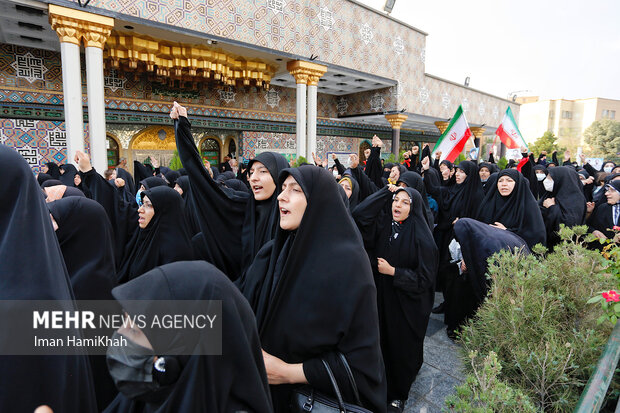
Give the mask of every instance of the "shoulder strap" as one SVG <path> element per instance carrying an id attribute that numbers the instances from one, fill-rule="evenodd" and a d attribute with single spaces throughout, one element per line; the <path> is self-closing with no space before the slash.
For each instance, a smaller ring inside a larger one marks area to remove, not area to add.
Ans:
<path id="1" fill-rule="evenodd" d="M 323 359 L 321 359 L 322 362 L 326 370 L 331 382 L 338 401 L 339 409 L 341 413 L 346 413 L 346 410 L 344 402 L 341 393 L 334 375 L 328 363 Z"/>
<path id="2" fill-rule="evenodd" d="M 351 387 L 353 391 L 355 399 L 356 404 L 360 406 L 362 406 L 362 404 L 359 395 L 357 386 L 351 369 L 347 361 L 345 356 L 341 353 L 339 352 L 338 354 L 343 365 L 347 373 Z"/>

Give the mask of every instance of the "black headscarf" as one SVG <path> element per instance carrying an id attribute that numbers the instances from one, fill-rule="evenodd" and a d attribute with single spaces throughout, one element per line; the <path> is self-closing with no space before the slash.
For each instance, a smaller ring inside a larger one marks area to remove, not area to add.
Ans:
<path id="1" fill-rule="evenodd" d="M 157 401 L 149 403 L 129 399 L 121 393 L 108 408 L 105 413 L 136 413 L 217 412 L 223 413 L 247 411 L 262 413 L 272 412 L 269 390 L 261 349 L 253 313 L 247 302 L 225 275 L 214 266 L 203 261 L 183 261 L 160 266 L 133 280 L 114 289 L 112 294 L 129 314 L 143 314 L 149 316 L 157 314 L 156 305 L 158 300 L 191 301 L 221 300 L 223 322 L 222 335 L 222 355 L 200 355 L 206 352 L 209 331 L 198 337 L 184 337 L 186 330 L 177 329 L 170 335 L 152 332 L 148 327 L 143 330 L 153 347 L 155 356 L 174 356 L 176 344 L 191 345 L 197 355 L 185 356 L 176 356 L 181 368 L 180 375 L 174 383 L 158 390 Z"/>
<path id="2" fill-rule="evenodd" d="M 134 159 L 134 175 L 136 186 L 135 192 L 137 192 L 140 188 L 141 181 L 145 179 L 153 176 L 153 168 L 149 165 L 145 165 L 138 161 Z"/>
<path id="3" fill-rule="evenodd" d="M 401 182 L 406 183 L 407 187 L 415 189 L 421 196 L 422 201 L 422 205 L 425 210 L 425 214 L 428 225 L 432 232 L 434 225 L 434 217 L 432 212 L 429 206 L 425 187 L 424 182 L 422 178 L 419 174 L 415 172 L 408 171 L 403 173 L 397 183 L 397 184 Z"/>
<path id="4" fill-rule="evenodd" d="M 380 352 L 376 292 L 368 258 L 363 248 L 363 243 L 354 223 L 339 194 L 337 184 L 328 170 L 307 165 L 296 168 L 286 169 L 280 174 L 279 185 L 291 174 L 306 195 L 307 205 L 299 228 L 292 232 L 278 229 L 275 239 L 264 246 L 238 284 L 255 312 L 262 345 L 265 351 L 289 363 L 303 363 L 305 375 L 311 385 L 324 393 L 332 394 L 331 385 L 320 358 L 324 358 L 332 368 L 346 400 L 352 400 L 346 374 L 338 360 L 337 352 L 344 354 L 353 372 L 362 402 L 373 412 L 386 412 L 384 370 Z M 292 386 L 280 385 L 271 387 L 276 413 L 287 411 Z"/>
<path id="5" fill-rule="evenodd" d="M 181 176 L 180 173 L 174 170 L 168 170 L 164 175 L 167 181 L 168 181 L 168 185 L 172 188 L 175 186 L 177 179 Z"/>
<path id="6" fill-rule="evenodd" d="M 478 164 L 479 170 L 483 168 L 483 167 L 488 169 L 491 174 L 497 172 L 499 172 L 499 168 L 496 164 L 488 162 L 481 162 Z"/>
<path id="7" fill-rule="evenodd" d="M 255 162 L 261 162 L 269 171 L 271 176 L 276 184 L 276 188 L 273 194 L 269 199 L 262 201 L 256 201 L 253 195 L 249 198 L 245 213 L 241 235 L 243 258 L 242 270 L 247 268 L 253 262 L 254 258 L 262 246 L 275 237 L 276 232 L 279 227 L 279 213 L 277 197 L 279 195 L 281 186 L 278 182 L 279 175 L 281 171 L 290 167 L 285 157 L 279 154 L 271 152 L 265 152 L 258 155 L 248 163 L 248 172 Z"/>
<path id="8" fill-rule="evenodd" d="M 582 181 L 582 186 L 585 199 L 586 197 L 586 202 L 591 202 L 593 199 L 592 192 L 594 188 L 594 181 L 592 182 L 584 185 Z M 578 174 L 582 176 L 586 179 L 590 177 L 589 173 L 584 169 L 580 169 L 582 170 L 578 170 Z"/>
<path id="9" fill-rule="evenodd" d="M 529 183 L 521 173 L 513 169 L 505 169 L 499 173 L 497 179 L 507 176 L 516 182 L 512 192 L 507 196 L 503 196 L 498 192 L 497 182 L 491 187 L 480 205 L 477 215 L 479 221 L 489 224 L 500 222 L 510 231 L 515 233 L 525 240 L 530 248 L 539 243 L 546 244 L 546 234 L 544 222 L 538 205 L 529 188 Z"/>
<path id="10" fill-rule="evenodd" d="M 71 164 L 64 164 L 60 166 L 60 169 L 64 171 L 64 172 L 60 177 L 60 181 L 65 185 L 70 187 L 74 187 L 75 185 L 74 178 L 77 173 L 78 175 L 78 172 L 75 166 Z"/>
<path id="11" fill-rule="evenodd" d="M 229 170 L 222 172 L 221 172 L 216 179 L 217 182 L 224 182 L 230 179 L 234 179 L 237 177 L 236 176 L 232 170 L 228 171 Z"/>
<path id="12" fill-rule="evenodd" d="M 245 183 L 238 179 L 234 178 L 235 179 L 229 179 L 224 182 L 224 184 L 226 187 L 235 191 L 247 193 L 249 195 L 251 191 L 250 190 Z"/>
<path id="13" fill-rule="evenodd" d="M 192 197 L 190 194 L 191 189 L 189 180 L 189 176 L 183 175 L 176 180 L 176 184 L 180 186 L 183 192 L 182 197 L 184 201 L 184 214 L 187 225 L 187 227 L 190 238 L 201 232 L 200 229 L 195 208 Z"/>
<path id="14" fill-rule="evenodd" d="M 54 180 L 55 179 L 59 180 L 61 175 L 60 172 L 59 166 L 54 162 L 47 162 L 46 165 L 48 167 L 48 171 L 47 174 L 51 176 Z"/>
<path id="15" fill-rule="evenodd" d="M 193 255 L 192 247 L 183 212 L 183 202 L 181 196 L 174 190 L 164 185 L 143 191 L 141 198 L 148 197 L 153 205 L 155 213 L 146 228 L 140 228 L 134 235 L 128 246 L 117 277 L 119 284 L 128 281 L 148 271 L 157 266 L 173 262 L 192 259 Z"/>
<path id="16" fill-rule="evenodd" d="M 126 170 L 120 167 L 116 167 L 117 176 L 118 178 L 122 178 L 125 182 L 125 190 L 130 194 L 134 196 L 136 191 L 135 183 L 131 174 Z"/>
<path id="17" fill-rule="evenodd" d="M 186 199 L 187 195 L 187 193 L 190 189 L 189 177 L 186 175 L 184 175 L 177 178 L 176 182 L 180 187 L 183 191 L 182 195 L 183 199 Z"/>
<path id="18" fill-rule="evenodd" d="M 350 183 L 352 191 L 351 195 L 348 199 L 349 203 L 349 211 L 353 211 L 360 201 L 360 190 L 359 185 L 356 179 L 354 178 L 349 170 L 344 173 L 339 183 L 347 179 Z"/>
<path id="19" fill-rule="evenodd" d="M 455 184 L 456 182 L 454 173 L 451 174 L 447 180 L 444 180 L 440 170 L 439 168 L 440 177 L 440 181 L 442 186 L 451 186 Z M 455 167 L 455 165 L 451 162 L 447 160 L 444 160 L 439 163 L 439 167 L 442 165 L 446 165 L 451 172 Z"/>
<path id="20" fill-rule="evenodd" d="M 46 204 L 58 225 L 56 233 L 63 255 L 76 300 L 113 300 L 111 290 L 116 284 L 115 271 L 116 273 L 111 225 L 105 211 L 101 205 L 95 201 L 84 197 L 69 197 Z M 94 356 L 89 356 L 97 398 L 98 410 L 102 410 L 116 397 L 117 391 L 107 369 L 105 356 Z"/>
<path id="21" fill-rule="evenodd" d="M 603 233 L 607 238 L 611 239 L 615 236 L 615 232 L 612 229 L 614 225 L 613 218 L 613 210 L 614 206 L 607 203 L 607 198 L 603 195 L 603 202 L 596 205 L 594 210 L 588 219 L 587 223 L 591 232 L 597 230 Z M 612 186 L 616 191 L 620 192 L 620 181 L 616 180 L 617 181 L 610 181 L 608 185 Z M 606 192 L 606 187 L 601 190 Z"/>
<path id="22" fill-rule="evenodd" d="M 533 171 L 532 178 L 530 182 L 530 189 L 536 200 L 538 200 L 544 196 L 546 192 L 544 186 L 543 181 L 538 181 L 536 174 L 537 171 L 541 171 L 544 172 L 545 176 L 549 173 L 546 166 L 540 164 L 533 167 Z"/>
<path id="23" fill-rule="evenodd" d="M 575 170 L 570 167 L 559 166 L 547 170 L 554 182 L 553 192 L 549 193 L 547 192 L 543 198 L 539 201 L 541 205 L 546 198 L 553 197 L 560 210 L 560 222 L 568 226 L 580 225 L 584 222 L 586 206 L 581 183 Z"/>
<path id="24" fill-rule="evenodd" d="M 0 163 L 3 167 L 3 184 L 0 188 L 0 272 L 0 300 L 63 300 L 66 312 L 77 310 L 71 302 L 74 298 L 60 247 L 53 229 L 48 210 L 42 196 L 40 187 L 25 160 L 13 149 L 0 144 Z M 87 358 L 81 355 L 67 356 L 0 356 L 0 412 L 31 412 L 40 405 L 49 405 L 54 411 L 76 413 L 96 411 L 95 395 Z M 11 333 L 5 331 L 0 336 L 0 341 L 11 341 Z"/>
<path id="25" fill-rule="evenodd" d="M 458 166 L 467 176 L 461 184 L 455 184 L 446 188 L 441 190 L 441 196 L 438 201 L 443 220 L 447 219 L 451 223 L 456 217 L 475 217 L 475 215 L 484 195 L 478 173 L 477 165 L 471 161 L 462 161 Z"/>
<path id="26" fill-rule="evenodd" d="M 48 179 L 41 183 L 41 188 L 45 188 L 53 186 L 63 185 L 65 184 L 61 181 L 56 179 Z"/>
<path id="27" fill-rule="evenodd" d="M 157 177 L 153 176 L 140 180 L 139 184 L 144 186 L 146 190 L 147 189 L 151 189 L 160 186 L 167 186 L 166 182 L 164 179 Z"/>
<path id="28" fill-rule="evenodd" d="M 488 289 L 488 283 L 486 275 L 487 269 L 487 259 L 496 252 L 507 249 L 513 250 L 516 248 L 522 249 L 525 254 L 530 252 L 526 242 L 515 233 L 496 228 L 473 219 L 465 218 L 458 220 L 454 226 L 455 239 L 460 243 L 461 250 L 467 269 L 466 277 L 480 303 L 486 297 Z"/>
<path id="29" fill-rule="evenodd" d="M 423 343 L 434 298 L 434 288 L 438 265 L 439 254 L 424 210 L 422 196 L 413 188 L 399 188 L 394 194 L 385 188 L 369 196 L 352 213 L 364 240 L 364 245 L 371 261 L 377 292 L 383 356 L 385 361 L 388 386 L 388 400 L 399 399 L 406 399 L 411 385 L 422 365 L 423 359 Z M 403 190 L 411 199 L 409 217 L 402 222 L 393 222 L 391 209 L 394 196 Z M 377 258 L 383 258 L 396 269 L 393 276 L 380 274 L 377 269 Z"/>
<path id="30" fill-rule="evenodd" d="M 55 179 L 48 174 L 44 173 L 41 173 L 37 174 L 37 180 L 38 184 L 42 186 L 45 181 L 50 180 Z"/>

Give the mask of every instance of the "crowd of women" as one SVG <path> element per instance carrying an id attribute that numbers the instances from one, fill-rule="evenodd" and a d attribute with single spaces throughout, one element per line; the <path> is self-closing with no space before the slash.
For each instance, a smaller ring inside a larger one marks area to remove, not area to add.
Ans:
<path id="1" fill-rule="evenodd" d="M 18 152 L 0 145 L 0 161 L 5 167 L 0 224 L 0 267 L 3 279 L 0 297 L 5 300 L 116 300 L 127 314 L 150 309 L 133 307 L 134 300 L 222 300 L 223 308 L 222 356 L 202 355 L 203 340 L 192 341 L 195 349 L 192 356 L 175 355 L 175 345 L 188 339 L 181 333 L 169 338 L 136 328 L 114 332 L 129 337 L 130 349 L 109 349 L 107 356 L 0 356 L 0 411 L 28 412 L 44 404 L 57 412 L 274 412 L 301 411 L 314 403 L 342 402 L 372 412 L 401 411 L 423 362 L 423 344 L 431 311 L 445 314 L 446 331 L 451 338 L 480 305 L 487 294 L 486 258 L 506 247 L 526 255 L 536 243 L 552 249 L 559 241 L 559 225 L 587 225 L 598 238 L 613 238 L 620 213 L 620 167 L 607 161 L 599 172 L 586 162 L 581 169 L 566 156 L 563 164 L 523 151 L 523 159 L 500 171 L 490 155 L 489 162 L 463 161 L 456 165 L 431 154 L 428 146 L 407 151 L 402 165 L 381 162 L 382 141 L 375 137 L 363 161 L 351 154 L 348 169 L 334 156 L 334 167 L 315 156 L 315 164 L 291 167 L 282 155 L 264 151 L 244 165 L 205 167 L 194 142 L 186 109 L 175 103 L 171 111 L 182 168 L 180 172 L 135 162 L 133 176 L 121 167 L 104 177 L 92 168 L 88 155 L 76 152 L 73 165 L 47 164 L 36 179 Z M 433 309 L 436 290 L 443 293 L 443 303 Z"/>

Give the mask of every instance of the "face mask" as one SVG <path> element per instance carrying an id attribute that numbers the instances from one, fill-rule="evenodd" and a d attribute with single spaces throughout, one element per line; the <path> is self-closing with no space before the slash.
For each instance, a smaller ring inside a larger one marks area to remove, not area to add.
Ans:
<path id="1" fill-rule="evenodd" d="M 142 206 L 142 197 L 141 195 L 142 191 L 138 191 L 137 193 L 136 191 L 136 202 L 139 207 Z"/>
<path id="2" fill-rule="evenodd" d="M 118 390 L 128 398 L 132 399 L 152 393 L 159 388 L 159 384 L 153 379 L 153 372 L 154 352 L 133 342 L 116 332 L 112 335 L 112 338 L 122 342 L 127 342 L 127 346 L 112 346 L 108 347 L 106 358 L 108 369 Z"/>
<path id="3" fill-rule="evenodd" d="M 611 166 L 608 166 L 604 167 L 604 172 L 609 173 L 611 173 L 613 169 L 613 167 Z"/>
<path id="4" fill-rule="evenodd" d="M 333 172 L 332 172 L 334 177 L 337 177 L 338 175 L 338 171 L 335 169 L 334 168 Z"/>
<path id="5" fill-rule="evenodd" d="M 544 174 L 536 174 L 537 180 L 539 181 L 543 181 L 546 177 L 546 175 Z"/>
<path id="6" fill-rule="evenodd" d="M 482 179 L 481 182 L 483 183 L 485 183 L 489 180 L 487 179 Z"/>
<path id="7" fill-rule="evenodd" d="M 545 179 L 543 182 L 544 187 L 547 192 L 552 192 L 554 187 L 554 181 L 553 181 L 549 179 Z"/>

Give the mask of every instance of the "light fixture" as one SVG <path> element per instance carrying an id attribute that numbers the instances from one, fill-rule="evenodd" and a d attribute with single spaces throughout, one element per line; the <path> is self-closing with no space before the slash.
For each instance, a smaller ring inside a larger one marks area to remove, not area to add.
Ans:
<path id="1" fill-rule="evenodd" d="M 384 11 L 389 14 L 390 13 L 392 12 L 396 0 L 386 0 L 384 8 Z"/>

